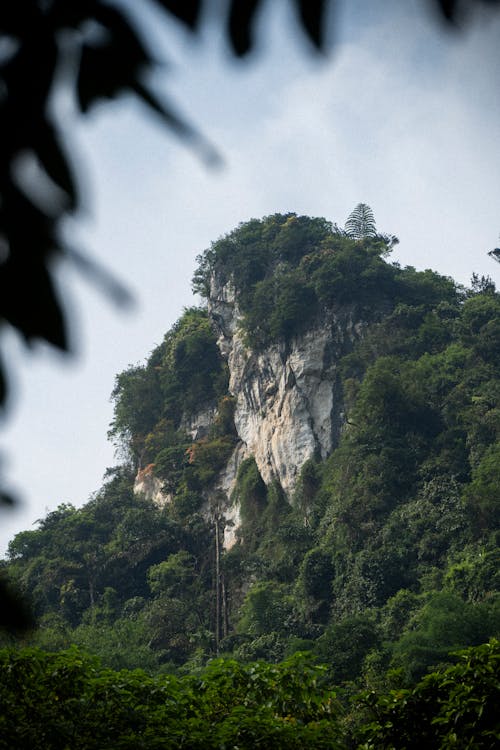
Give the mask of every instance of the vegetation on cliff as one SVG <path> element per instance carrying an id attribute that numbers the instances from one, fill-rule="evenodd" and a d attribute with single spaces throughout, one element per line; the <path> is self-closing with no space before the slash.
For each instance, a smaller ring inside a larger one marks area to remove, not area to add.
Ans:
<path id="1" fill-rule="evenodd" d="M 74 648 L 55 654 L 29 649 L 18 651 L 0 650 L 1 747 L 35 750 L 61 750 L 70 747 L 92 750 L 111 747 L 133 750 L 138 748 L 220 750 L 228 748 L 279 750 L 301 749 L 322 750 L 421 748 L 423 743 L 432 750 L 455 747 L 492 750 L 500 739 L 497 718 L 500 653 L 498 641 L 457 653 L 458 664 L 425 677 L 411 690 L 398 689 L 382 695 L 369 690 L 350 696 L 325 684 L 323 669 L 301 653 L 278 665 L 258 663 L 246 665 L 233 660 L 213 660 L 208 666 L 186 676 L 163 675 L 152 677 L 140 670 L 116 672 L 102 667 L 97 661 Z"/>
<path id="2" fill-rule="evenodd" d="M 287 497 L 277 482 L 265 484 L 252 457 L 240 464 L 233 502 L 239 504 L 241 521 L 235 545 L 227 552 L 221 544 L 224 521 L 218 478 L 237 442 L 226 362 L 221 358 L 206 309 L 188 309 L 145 363 L 118 374 L 113 395 L 116 413 L 109 433 L 123 452 L 124 464 L 110 471 L 104 485 L 83 508 L 63 505 L 43 519 L 36 530 L 22 532 L 12 539 L 4 569 L 32 603 L 41 625 L 28 642 L 55 651 L 75 644 L 99 656 L 106 668 L 141 668 L 153 673 L 183 674 L 202 669 L 213 656 L 224 655 L 242 665 L 261 659 L 274 664 L 303 651 L 327 666 L 321 684 L 366 687 L 376 691 L 405 689 L 403 702 L 376 703 L 378 721 L 366 735 L 363 747 L 412 746 L 388 738 L 390 721 L 407 722 L 405 711 L 425 712 L 445 683 L 445 677 L 424 677 L 429 670 L 461 668 L 449 651 L 482 644 L 500 634 L 499 561 L 500 409 L 500 297 L 489 279 L 474 277 L 468 290 L 435 273 L 389 263 L 386 256 L 394 239 L 374 232 L 357 240 L 325 220 L 286 214 L 249 221 L 213 244 L 200 258 L 194 286 L 206 298 L 212 277 L 234 286 L 248 344 L 261 348 L 271 341 L 293 337 L 334 310 L 348 305 L 364 323 L 364 334 L 339 363 L 345 422 L 340 443 L 325 462 L 313 457 L 303 465 L 293 496 Z M 149 466 L 170 499 L 162 508 L 132 493 L 135 471 Z M 444 733 L 448 719 L 438 718 Z"/>
<path id="3" fill-rule="evenodd" d="M 373 319 L 383 311 L 409 296 L 422 304 L 429 304 L 433 292 L 429 287 L 435 286 L 434 295 L 454 296 L 453 282 L 430 272 L 410 278 L 396 266 L 385 262 L 382 256 L 389 255 L 396 238 L 371 231 L 356 242 L 348 233 L 325 219 L 300 216 L 291 213 L 271 215 L 261 220 L 252 219 L 218 240 L 198 258 L 198 267 L 194 275 L 193 289 L 203 297 L 209 298 L 211 279 L 215 276 L 220 284 L 231 283 L 236 292 L 239 308 L 243 315 L 242 323 L 250 346 L 263 346 L 278 338 L 290 338 L 309 326 L 328 310 L 353 305 L 359 315 Z"/>

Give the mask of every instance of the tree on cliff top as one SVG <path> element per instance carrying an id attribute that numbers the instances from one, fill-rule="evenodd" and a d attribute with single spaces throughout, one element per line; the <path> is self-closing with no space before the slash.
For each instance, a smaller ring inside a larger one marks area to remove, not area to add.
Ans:
<path id="1" fill-rule="evenodd" d="M 359 203 L 353 210 L 346 221 L 345 228 L 347 234 L 352 238 L 358 240 L 370 237 L 374 237 L 377 233 L 374 215 L 371 207 L 363 203 Z"/>

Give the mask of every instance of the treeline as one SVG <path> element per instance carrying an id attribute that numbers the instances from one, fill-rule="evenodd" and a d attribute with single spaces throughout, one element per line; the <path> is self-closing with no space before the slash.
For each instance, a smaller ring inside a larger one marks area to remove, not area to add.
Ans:
<path id="1" fill-rule="evenodd" d="M 497 640 L 459 653 L 457 665 L 425 677 L 414 688 L 381 694 L 372 690 L 352 695 L 331 688 L 325 680 L 324 668 L 314 665 L 302 653 L 278 665 L 259 663 L 244 665 L 233 660 L 214 660 L 205 668 L 185 677 L 166 676 L 150 677 L 140 670 L 113 672 L 75 649 L 53 655 L 36 650 L 16 651 L 0 650 L 0 701 L 2 706 L 0 748 L 26 750 L 62 750 L 68 747 L 93 750 L 111 747 L 123 750 L 156 749 L 223 750 L 227 748 L 274 750 L 349 750 L 385 750 L 395 748 L 441 750 L 452 747 L 492 750 L 500 739 L 498 716 L 500 649 Z"/>
<path id="2" fill-rule="evenodd" d="M 327 666 L 329 684 L 355 684 L 384 688 L 414 685 L 431 668 L 450 663 L 449 650 L 478 645 L 500 635 L 499 560 L 498 552 L 500 459 L 500 297 L 489 279 L 474 277 L 468 290 L 433 272 L 400 267 L 386 260 L 392 239 L 376 233 L 356 240 L 324 220 L 287 214 L 248 222 L 218 241 L 200 258 L 195 284 L 205 295 L 213 273 L 235 285 L 248 341 L 260 346 L 277 336 L 290 337 L 346 305 L 363 325 L 363 337 L 337 365 L 346 418 L 340 443 L 325 462 L 313 457 L 304 465 L 293 497 L 286 497 L 278 483 L 265 485 L 251 457 L 240 466 L 233 502 L 239 504 L 241 521 L 236 544 L 228 551 L 222 549 L 223 501 L 215 490 L 217 479 L 236 443 L 227 368 L 218 351 L 206 310 L 189 308 L 145 363 L 118 374 L 114 391 L 115 414 L 110 433 L 124 455 L 124 464 L 110 471 L 103 488 L 81 509 L 64 504 L 41 521 L 37 529 L 18 534 L 10 544 L 5 571 L 31 602 L 41 627 L 27 642 L 54 651 L 75 644 L 98 655 L 112 669 L 143 667 L 151 673 L 187 674 L 220 654 L 246 665 L 259 659 L 275 664 L 305 650 Z M 168 502 L 161 508 L 132 493 L 136 469 L 148 469 L 161 483 Z M 190 433 L 190 421 L 204 415 L 195 440 Z"/>

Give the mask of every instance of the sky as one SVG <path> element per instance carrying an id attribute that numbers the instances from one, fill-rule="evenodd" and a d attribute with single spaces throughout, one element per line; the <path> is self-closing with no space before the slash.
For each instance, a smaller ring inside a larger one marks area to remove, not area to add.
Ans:
<path id="1" fill-rule="evenodd" d="M 195 41 L 177 24 L 164 24 L 152 10 L 138 19 L 160 58 L 168 62 L 152 81 L 219 151 L 225 164 L 219 169 L 209 168 L 191 149 L 166 131 L 130 98 L 97 108 L 88 118 L 78 118 L 70 102 L 60 102 L 67 132 L 86 191 L 86 208 L 65 227 L 66 237 L 113 273 L 129 289 L 135 300 L 129 310 L 118 309 L 105 293 L 68 264 L 56 270 L 70 324 L 72 354 L 64 357 L 41 343 L 28 350 L 11 331 L 4 334 L 3 355 L 9 369 L 11 394 L 0 434 L 1 466 L 7 488 L 18 498 L 15 510 L 1 510 L 0 556 L 15 533 L 29 528 L 61 503 L 84 504 L 101 485 L 105 469 L 120 462 L 106 436 L 112 413 L 110 398 L 116 373 L 145 359 L 186 307 L 199 302 L 190 291 L 197 255 L 241 222 L 280 211 L 324 217 L 342 226 L 358 202 L 370 204 L 380 231 L 397 235 L 400 241 L 392 259 L 421 270 L 429 267 L 467 285 L 473 272 L 490 276 L 500 285 L 500 267 L 486 253 L 500 244 L 500 90 L 499 13 L 476 13 L 464 32 L 453 34 L 441 28 L 422 1 L 343 0 L 330 21 L 331 51 L 326 57 L 316 57 L 298 31 L 288 2 L 268 3 L 258 30 L 259 48 L 246 61 L 233 61 L 223 40 L 208 19 L 206 31 Z"/>

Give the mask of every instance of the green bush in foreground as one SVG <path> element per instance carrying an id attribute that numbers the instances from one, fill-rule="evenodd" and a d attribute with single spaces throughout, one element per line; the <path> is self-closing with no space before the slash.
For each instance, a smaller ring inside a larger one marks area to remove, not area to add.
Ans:
<path id="1" fill-rule="evenodd" d="M 116 672 L 101 668 L 95 659 L 85 656 L 75 648 L 54 655 L 34 649 L 0 651 L 0 748 L 25 750 L 101 750 L 106 747 L 120 750 L 189 748 L 194 750 L 287 749 L 300 748 L 339 750 L 350 748 L 362 750 L 408 750 L 424 747 L 428 750 L 494 750 L 500 740 L 499 706 L 500 692 L 500 642 L 494 641 L 456 653 L 459 662 L 445 670 L 427 675 L 413 689 L 395 690 L 384 696 L 372 691 L 355 696 L 351 716 L 346 717 L 335 692 L 324 684 L 325 668 L 311 663 L 305 654 L 296 654 L 277 666 L 261 662 L 244 665 L 233 660 L 217 659 L 195 674 L 179 677 L 168 675 L 149 677 L 140 670 Z"/>
<path id="2" fill-rule="evenodd" d="M 139 670 L 115 672 L 100 668 L 95 660 L 81 654 L 77 648 L 51 655 L 34 648 L 20 651 L 4 650 L 0 652 L 1 686 L 0 747 L 35 750 L 101 750 L 106 747 L 121 750 L 187 748 L 206 750 L 212 748 L 334 748 L 343 748 L 336 719 L 338 705 L 333 691 L 318 688 L 317 681 L 324 671 L 298 654 L 280 665 L 256 664 L 242 665 L 234 661 L 216 660 L 196 676 L 176 677 L 165 675 L 152 678 Z"/>
<path id="3" fill-rule="evenodd" d="M 492 750 L 500 745 L 500 643 L 492 639 L 489 643 L 457 652 L 458 663 L 442 671 L 426 675 L 412 690 L 392 690 L 388 695 L 379 696 L 374 692 L 364 694 L 359 702 L 368 705 L 376 720 L 360 728 L 362 750 L 416 750 L 424 747 L 428 750 Z"/>

